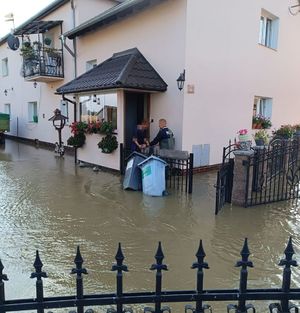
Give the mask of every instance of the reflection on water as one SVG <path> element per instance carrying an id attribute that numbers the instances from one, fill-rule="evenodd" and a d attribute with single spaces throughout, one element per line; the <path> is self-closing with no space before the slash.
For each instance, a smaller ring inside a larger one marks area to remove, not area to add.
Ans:
<path id="1" fill-rule="evenodd" d="M 74 167 L 73 157 L 57 158 L 49 151 L 15 143 L 8 140 L 4 150 L 0 150 L 0 215 L 1 219 L 0 240 L 0 255 L 10 280 L 6 284 L 6 298 L 34 297 L 34 281 L 29 279 L 36 249 L 40 250 L 40 254 L 49 278 L 45 280 L 45 295 L 53 295 L 74 293 L 75 279 L 70 274 L 77 245 L 81 245 L 81 249 L 89 274 L 85 278 L 85 292 L 89 293 L 113 291 L 115 287 L 115 274 L 110 271 L 116 251 L 118 242 L 122 242 L 123 249 L 129 269 L 124 278 L 124 287 L 125 291 L 142 290 L 150 290 L 154 288 L 154 273 L 148 270 L 153 263 L 158 241 L 162 241 L 166 262 L 170 270 L 164 274 L 163 284 L 165 289 L 195 289 L 195 270 L 190 270 L 201 238 L 203 241 L 210 269 L 205 271 L 205 288 L 238 288 L 239 270 L 234 267 L 236 261 L 240 258 L 239 254 L 245 237 L 249 237 L 249 247 L 252 254 L 250 258 L 254 263 L 255 268 L 249 271 L 249 288 L 281 286 L 281 270 L 277 265 L 282 256 L 288 238 L 291 234 L 294 238 L 296 254 L 299 252 L 299 203 L 285 203 L 249 208 L 225 207 L 218 216 L 214 217 L 214 193 L 215 173 L 196 175 L 193 195 L 171 193 L 169 196 L 157 198 L 148 197 L 139 192 L 122 191 L 119 175 L 103 172 L 94 173 L 92 169 Z M 294 271 L 293 284 L 299 284 L 300 279 L 299 271 Z M 221 308 L 218 304 L 213 307 Z"/>

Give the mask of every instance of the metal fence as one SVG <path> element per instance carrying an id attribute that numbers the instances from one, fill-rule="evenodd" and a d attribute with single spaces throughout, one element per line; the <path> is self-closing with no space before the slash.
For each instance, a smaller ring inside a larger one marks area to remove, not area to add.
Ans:
<path id="1" fill-rule="evenodd" d="M 165 161 L 168 165 L 166 169 L 166 187 L 170 189 L 182 191 L 192 193 L 193 189 L 193 154 L 182 151 L 169 150 L 169 152 L 165 150 L 161 150 L 154 154 Z M 122 175 L 124 175 L 128 159 L 132 151 L 124 148 L 123 144 L 120 144 L 120 171 Z"/>
<path id="2" fill-rule="evenodd" d="M 149 269 L 155 272 L 155 290 L 151 291 L 123 293 L 123 278 L 124 272 L 128 272 L 128 267 L 124 263 L 124 257 L 120 243 L 115 257 L 116 261 L 111 270 L 116 272 L 116 293 L 85 295 L 83 290 L 84 284 L 83 276 L 89 273 L 83 266 L 84 261 L 78 247 L 74 262 L 75 266 L 70 273 L 76 275 L 76 294 L 70 296 L 44 297 L 43 279 L 48 277 L 42 268 L 43 266 L 37 250 L 34 265 L 35 270 L 30 277 L 36 279 L 36 298 L 11 300 L 5 300 L 5 281 L 9 279 L 3 272 L 4 268 L 0 260 L 0 312 L 35 310 L 39 313 L 43 313 L 46 309 L 69 308 L 76 309 L 78 313 L 83 313 L 86 307 L 94 307 L 111 306 L 106 313 L 114 313 L 133 312 L 134 308 L 127 305 L 152 303 L 154 306 L 144 306 L 144 312 L 154 313 L 171 312 L 171 308 L 164 304 L 171 303 L 190 303 L 185 305 L 185 312 L 202 313 L 208 310 L 212 313 L 212 306 L 207 303 L 228 301 L 235 302 L 227 306 L 227 312 L 233 311 L 242 313 L 251 310 L 255 313 L 255 308 L 249 301 L 255 300 L 262 301 L 274 300 L 269 306 L 270 312 L 298 312 L 298 308 L 289 301 L 294 300 L 300 300 L 300 288 L 291 288 L 291 268 L 298 266 L 296 260 L 293 259 L 294 251 L 291 237 L 284 252 L 285 256 L 278 264 L 283 267 L 282 284 L 281 288 L 255 289 L 248 288 L 248 268 L 253 268 L 253 263 L 249 259 L 250 254 L 246 237 L 241 252 L 241 260 L 238 260 L 235 266 L 240 268 L 239 289 L 204 289 L 204 270 L 209 269 L 208 263 L 204 261 L 206 255 L 201 240 L 196 256 L 196 261 L 192 265 L 192 269 L 196 269 L 196 288 L 192 290 L 163 290 L 162 281 L 164 271 L 168 270 L 168 266 L 163 263 L 164 257 L 161 243 L 159 242 L 155 257 L 156 262 Z M 93 312 L 90 308 L 88 312 Z"/>
<path id="3" fill-rule="evenodd" d="M 245 206 L 250 206 L 275 202 L 299 198 L 300 168 L 300 144 L 298 139 L 292 140 L 276 140 L 267 147 L 255 150 L 254 155 L 250 157 L 244 164 L 246 169 L 247 177 L 246 176 L 247 181 L 245 195 Z"/>

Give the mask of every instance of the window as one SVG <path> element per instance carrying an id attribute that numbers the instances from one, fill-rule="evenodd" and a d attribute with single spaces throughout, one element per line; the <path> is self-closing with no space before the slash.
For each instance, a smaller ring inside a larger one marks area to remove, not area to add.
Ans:
<path id="1" fill-rule="evenodd" d="M 68 117 L 68 102 L 63 100 L 60 101 L 60 106 L 61 114 L 67 117 Z"/>
<path id="2" fill-rule="evenodd" d="M 79 99 L 81 107 L 81 120 L 86 122 L 97 121 L 107 121 L 112 123 L 114 129 L 117 129 L 117 93 L 108 93 L 106 94 L 97 94 L 85 96 L 81 96 Z"/>
<path id="3" fill-rule="evenodd" d="M 38 117 L 37 102 L 29 102 L 28 105 L 28 122 L 35 123 L 39 122 L 38 121 Z"/>
<path id="4" fill-rule="evenodd" d="M 8 76 L 8 58 L 4 58 L 3 60 L 2 58 L 2 75 L 3 77 Z"/>
<path id="5" fill-rule="evenodd" d="M 86 71 L 88 71 L 97 66 L 97 60 L 95 59 L 93 60 L 87 61 L 86 64 Z"/>
<path id="6" fill-rule="evenodd" d="M 9 103 L 5 103 L 7 104 L 4 104 L 4 113 L 11 115 L 11 105 Z"/>
<path id="7" fill-rule="evenodd" d="M 252 128 L 270 128 L 272 124 L 271 125 L 272 109 L 272 98 L 260 97 L 257 96 L 254 98 L 253 113 Z"/>
<path id="8" fill-rule="evenodd" d="M 279 18 L 268 12 L 266 10 L 262 10 L 261 13 L 260 22 L 259 43 L 265 46 L 273 49 L 277 49 L 278 36 Z"/>

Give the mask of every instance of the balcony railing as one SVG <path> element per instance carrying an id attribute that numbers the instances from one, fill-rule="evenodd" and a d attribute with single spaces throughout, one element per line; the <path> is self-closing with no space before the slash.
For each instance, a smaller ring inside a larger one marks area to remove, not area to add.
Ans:
<path id="1" fill-rule="evenodd" d="M 61 49 L 46 48 L 44 46 L 42 49 L 29 51 L 27 54 L 23 53 L 23 62 L 22 73 L 25 79 L 31 81 L 31 80 L 48 82 L 46 81 L 53 81 L 62 79 L 64 77 L 63 60 L 63 54 Z"/>

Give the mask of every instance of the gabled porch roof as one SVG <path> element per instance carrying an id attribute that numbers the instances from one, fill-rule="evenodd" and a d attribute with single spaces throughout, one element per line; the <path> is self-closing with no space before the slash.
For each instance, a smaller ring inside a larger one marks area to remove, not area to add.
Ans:
<path id="1" fill-rule="evenodd" d="M 57 89 L 57 94 L 67 94 L 118 88 L 137 89 L 148 91 L 160 91 L 162 92 L 167 90 L 167 85 L 161 77 L 136 47 L 132 49 L 113 54 L 113 56 L 89 71 L 83 74 L 77 78 L 62 86 Z"/>

